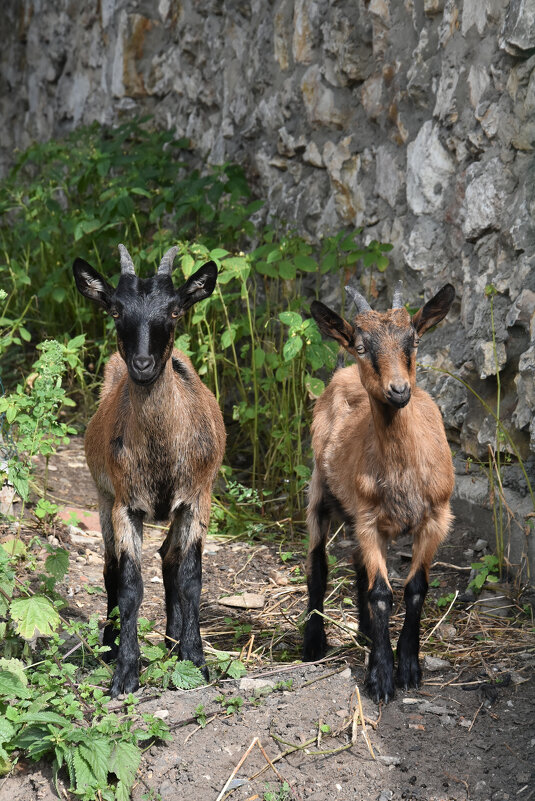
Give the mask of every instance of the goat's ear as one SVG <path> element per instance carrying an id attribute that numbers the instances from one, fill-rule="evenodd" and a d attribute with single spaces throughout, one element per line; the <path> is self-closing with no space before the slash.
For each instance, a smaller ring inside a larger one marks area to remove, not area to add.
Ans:
<path id="1" fill-rule="evenodd" d="M 178 289 L 177 293 L 181 308 L 184 312 L 194 304 L 210 296 L 214 290 L 217 279 L 217 265 L 212 261 L 205 264 L 191 276 L 187 280 L 185 284 Z"/>
<path id="2" fill-rule="evenodd" d="M 326 336 L 333 338 L 346 348 L 352 346 L 354 342 L 354 327 L 318 300 L 311 303 L 311 313 L 317 324 L 321 332 Z"/>
<path id="3" fill-rule="evenodd" d="M 452 304 L 455 297 L 455 292 L 454 287 L 450 284 L 446 284 L 443 288 L 420 309 L 415 314 L 412 318 L 412 323 L 419 335 L 423 333 L 433 326 L 439 323 L 447 314 Z"/>
<path id="4" fill-rule="evenodd" d="M 73 272 L 77 288 L 82 295 L 96 302 L 107 310 L 109 308 L 111 299 L 114 289 L 91 265 L 81 258 L 77 258 L 73 264 Z"/>

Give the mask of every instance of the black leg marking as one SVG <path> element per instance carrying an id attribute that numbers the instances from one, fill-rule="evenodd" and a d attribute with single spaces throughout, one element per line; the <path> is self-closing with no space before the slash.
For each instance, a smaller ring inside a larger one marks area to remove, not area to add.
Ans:
<path id="1" fill-rule="evenodd" d="M 202 586 L 202 542 L 198 540 L 192 544 L 183 552 L 178 569 L 178 589 L 180 605 L 182 616 L 182 627 L 180 639 L 180 655 L 182 659 L 192 661 L 196 666 L 201 668 L 204 677 L 208 682 L 209 678 L 208 670 L 205 664 L 200 633 L 199 614 L 200 598 Z"/>
<path id="2" fill-rule="evenodd" d="M 328 570 L 325 546 L 325 538 L 312 550 L 309 556 L 309 564 L 307 576 L 307 582 L 309 598 L 307 613 L 309 614 L 315 610 L 323 613 L 323 603 L 326 590 Z M 304 635 L 303 661 L 315 661 L 323 657 L 327 649 L 327 642 L 324 629 L 324 620 L 320 615 L 312 614 L 306 623 Z"/>
<path id="3" fill-rule="evenodd" d="M 428 588 L 428 584 L 424 570 L 420 568 L 406 585 L 404 595 L 406 610 L 404 622 L 397 646 L 397 657 L 398 665 L 396 678 L 398 685 L 406 689 L 413 687 L 419 687 L 422 675 L 418 657 L 419 653 L 420 623 L 421 613 Z"/>
<path id="4" fill-rule="evenodd" d="M 165 641 L 168 649 L 178 651 L 182 628 L 182 618 L 178 588 L 178 569 L 180 557 L 179 551 L 171 548 L 171 544 L 172 532 L 170 531 L 164 542 L 159 550 L 162 560 L 162 573 L 164 584 L 167 622 L 166 627 L 166 637 Z"/>
<path id="5" fill-rule="evenodd" d="M 137 618 L 143 595 L 143 584 L 140 567 L 133 557 L 125 552 L 120 557 L 118 571 L 119 575 L 118 602 L 120 617 L 120 641 L 116 668 L 111 685 L 110 692 L 112 699 L 121 693 L 135 692 L 139 686 L 139 658 L 140 654 L 137 633 Z"/>
<path id="6" fill-rule="evenodd" d="M 118 606 L 119 567 L 115 554 L 106 554 L 105 558 L 104 575 L 104 581 L 107 594 L 107 619 L 110 620 L 111 613 L 114 608 Z M 117 658 L 118 646 L 115 641 L 119 633 L 114 623 L 108 622 L 105 627 L 103 633 L 103 645 L 109 646 L 110 650 L 102 654 L 103 660 L 107 663 Z"/>
<path id="7" fill-rule="evenodd" d="M 383 700 L 387 703 L 394 697 L 394 685 L 393 672 L 394 660 L 389 635 L 389 619 L 393 601 L 392 593 L 383 577 L 378 575 L 369 594 L 369 600 L 371 627 L 371 637 L 372 643 L 366 682 L 368 690 L 376 703 Z"/>

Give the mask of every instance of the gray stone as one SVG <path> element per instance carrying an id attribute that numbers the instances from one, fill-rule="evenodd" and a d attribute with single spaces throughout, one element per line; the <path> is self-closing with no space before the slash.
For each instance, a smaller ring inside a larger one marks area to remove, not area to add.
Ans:
<path id="1" fill-rule="evenodd" d="M 511 0 L 508 9 L 500 39 L 500 46 L 512 55 L 522 54 L 525 50 L 530 50 L 534 47 L 535 37 L 535 0 Z"/>
<path id="2" fill-rule="evenodd" d="M 509 176 L 499 158 L 495 158 L 483 165 L 477 164 L 469 167 L 466 173 L 466 184 L 465 197 L 461 213 L 463 218 L 462 227 L 463 232 L 468 239 L 474 239 L 490 228 L 499 228 L 502 221 L 507 185 Z"/>
<path id="3" fill-rule="evenodd" d="M 442 671 L 440 670 L 448 669 L 451 667 L 450 663 L 446 660 L 428 655 L 424 656 L 424 665 L 426 669 L 431 672 Z"/>
<path id="4" fill-rule="evenodd" d="M 495 344 L 491 341 L 481 341 L 476 344 L 474 351 L 474 357 L 481 380 L 495 374 L 503 368 L 506 362 L 506 350 L 503 342 L 496 342 Z"/>
<path id="5" fill-rule="evenodd" d="M 455 169 L 454 161 L 440 142 L 438 134 L 438 128 L 429 119 L 421 128 L 414 142 L 410 143 L 407 148 L 407 201 L 414 214 L 429 214 L 436 211 L 443 205 L 445 193 Z"/>

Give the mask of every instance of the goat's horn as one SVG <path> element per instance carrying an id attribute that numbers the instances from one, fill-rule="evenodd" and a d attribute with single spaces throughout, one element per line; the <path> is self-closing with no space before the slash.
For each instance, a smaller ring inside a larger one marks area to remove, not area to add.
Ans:
<path id="1" fill-rule="evenodd" d="M 178 251 L 178 247 L 174 246 L 165 253 L 161 260 L 157 273 L 159 275 L 171 275 L 173 267 L 173 263 L 175 258 Z"/>
<path id="2" fill-rule="evenodd" d="M 124 245 L 120 244 L 118 246 L 120 254 L 121 274 L 131 274 L 135 275 L 135 270 L 133 262 L 131 257 L 128 251 Z"/>
<path id="3" fill-rule="evenodd" d="M 356 290 L 349 286 L 346 286 L 345 289 L 347 294 L 349 295 L 357 310 L 357 315 L 371 310 L 370 306 L 364 297 Z"/>
<path id="4" fill-rule="evenodd" d="M 399 308 L 403 308 L 402 295 L 403 283 L 400 279 L 397 284 L 393 295 L 392 306 L 393 309 Z"/>

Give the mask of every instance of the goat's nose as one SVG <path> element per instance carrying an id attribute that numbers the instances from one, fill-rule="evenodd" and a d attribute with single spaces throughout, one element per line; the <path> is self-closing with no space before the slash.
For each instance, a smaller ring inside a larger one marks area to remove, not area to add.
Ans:
<path id="1" fill-rule="evenodd" d="M 389 383 L 388 396 L 390 401 L 395 405 L 399 407 L 403 407 L 407 404 L 410 398 L 411 392 L 410 384 L 405 381 L 397 381 Z"/>
<path id="2" fill-rule="evenodd" d="M 154 358 L 151 356 L 135 356 L 133 359 L 133 365 L 138 371 L 143 372 L 147 370 L 153 366 L 154 362 Z"/>

